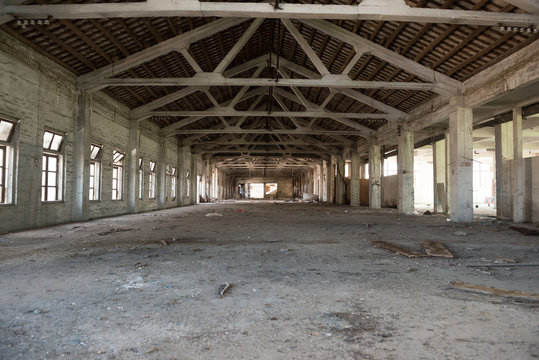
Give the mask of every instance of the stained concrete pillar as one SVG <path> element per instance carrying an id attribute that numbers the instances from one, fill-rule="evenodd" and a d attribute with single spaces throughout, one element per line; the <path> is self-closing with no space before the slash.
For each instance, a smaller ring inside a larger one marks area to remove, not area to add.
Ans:
<path id="1" fill-rule="evenodd" d="M 511 163 L 513 159 L 514 144 L 513 143 L 513 126 L 512 122 L 507 122 L 495 126 L 495 132 L 496 174 L 496 201 L 497 217 L 501 219 L 510 219 L 513 217 L 512 188 L 512 176 Z"/>
<path id="2" fill-rule="evenodd" d="M 449 214 L 451 209 L 451 191 L 450 184 L 451 168 L 450 147 L 451 149 L 450 137 L 449 132 L 445 132 L 445 177 L 446 203 L 447 201 L 445 212 L 447 214 Z"/>
<path id="3" fill-rule="evenodd" d="M 513 215 L 513 222 L 523 222 L 525 217 L 524 196 L 524 170 L 523 149 L 522 126 L 522 107 L 513 108 L 513 159 L 512 175 Z"/>
<path id="4" fill-rule="evenodd" d="M 350 205 L 358 207 L 360 206 L 360 161 L 358 149 L 353 149 L 351 153 L 350 174 L 351 175 L 350 182 Z"/>
<path id="5" fill-rule="evenodd" d="M 374 142 L 371 142 L 369 148 L 369 207 L 372 209 L 377 209 L 381 208 L 382 198 L 381 187 L 382 189 L 381 172 L 381 154 L 380 145 Z"/>
<path id="6" fill-rule="evenodd" d="M 183 206 L 185 203 L 184 199 L 185 193 L 185 174 L 186 170 L 185 161 L 185 148 L 181 146 L 178 146 L 177 165 L 178 172 L 177 170 L 176 193 L 176 200 L 177 206 Z"/>
<path id="7" fill-rule="evenodd" d="M 330 160 L 328 163 L 328 168 L 327 172 L 328 180 L 328 202 L 331 203 L 335 203 L 335 182 L 336 178 L 335 171 L 336 161 L 336 157 L 332 154 Z"/>
<path id="8" fill-rule="evenodd" d="M 463 101 L 462 98 L 453 98 L 450 103 L 452 107 L 449 120 L 450 148 L 450 181 L 449 185 L 450 189 L 451 204 L 450 217 L 452 221 L 459 222 L 473 222 L 473 132 L 472 128 L 473 118 L 473 113 L 471 108 L 466 108 L 462 106 Z"/>
<path id="9" fill-rule="evenodd" d="M 167 148 L 167 137 L 162 135 L 159 139 L 159 150 L 157 168 L 158 199 L 158 207 L 163 208 L 165 207 L 167 191 L 168 191 L 166 184 L 166 170 Z"/>
<path id="10" fill-rule="evenodd" d="M 413 176 L 414 164 L 414 136 L 413 132 L 407 130 L 401 129 L 399 138 L 398 151 L 398 155 L 397 159 L 398 163 L 398 180 L 399 186 L 398 209 L 400 213 L 412 213 L 414 209 L 414 180 Z"/>
<path id="11" fill-rule="evenodd" d="M 337 171 L 335 189 L 335 198 L 336 204 L 341 205 L 345 204 L 345 187 L 344 176 L 345 160 L 343 155 L 338 155 L 336 164 L 337 166 Z"/>
<path id="12" fill-rule="evenodd" d="M 447 213 L 446 178 L 446 143 L 445 138 L 441 140 L 437 141 L 432 144 L 433 158 L 433 208 L 435 213 Z"/>
<path id="13" fill-rule="evenodd" d="M 328 163 L 326 160 L 322 160 L 321 171 L 321 187 L 322 185 L 321 194 L 321 201 L 326 202 L 328 201 L 328 170 L 329 168 Z"/>
<path id="14" fill-rule="evenodd" d="M 191 189 L 190 193 L 191 197 L 191 204 L 194 204 L 193 205 L 198 203 L 198 181 L 197 177 L 198 171 L 198 158 L 197 154 L 193 153 L 191 153 L 190 170 L 190 183 Z"/>
<path id="15" fill-rule="evenodd" d="M 73 169 L 72 206 L 72 221 L 84 221 L 89 219 L 89 211 L 88 207 L 89 197 L 89 169 L 90 165 L 89 161 L 90 143 L 92 97 L 91 93 L 85 91 L 81 91 L 78 96 L 78 113 L 76 114 L 73 147 L 74 158 L 73 161 Z"/>
<path id="16" fill-rule="evenodd" d="M 137 202 L 139 183 L 140 180 L 138 175 L 139 169 L 139 162 L 140 132 L 139 121 L 131 120 L 129 130 L 128 157 L 128 180 L 127 203 L 127 209 L 128 213 L 137 213 Z"/>

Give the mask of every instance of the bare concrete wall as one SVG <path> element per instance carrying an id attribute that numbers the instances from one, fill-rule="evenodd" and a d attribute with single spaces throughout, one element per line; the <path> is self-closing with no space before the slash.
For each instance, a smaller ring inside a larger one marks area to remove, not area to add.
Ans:
<path id="1" fill-rule="evenodd" d="M 396 208 L 398 205 L 398 175 L 393 175 L 391 176 L 386 176 L 382 177 L 383 195 L 383 207 L 389 207 Z"/>

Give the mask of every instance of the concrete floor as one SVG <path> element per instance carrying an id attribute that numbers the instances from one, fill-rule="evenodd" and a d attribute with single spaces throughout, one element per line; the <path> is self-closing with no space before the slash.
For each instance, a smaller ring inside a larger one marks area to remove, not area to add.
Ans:
<path id="1" fill-rule="evenodd" d="M 508 229 L 507 224 L 488 220 L 478 221 L 470 226 L 450 223 L 442 216 L 403 216 L 388 208 L 380 211 L 323 205 L 264 202 L 225 202 L 110 218 L 0 236 L 0 358 L 7 359 L 335 359 L 529 359 L 539 357 L 539 303 L 464 292 L 448 288 L 451 280 L 535 293 L 539 293 L 539 267 L 471 268 L 465 265 L 491 263 L 497 258 L 513 258 L 523 263 L 539 263 L 539 241 Z M 370 245 L 373 240 L 385 240 L 420 249 L 419 242 L 429 239 L 441 240 L 456 255 L 455 259 L 428 258 L 410 259 Z M 234 284 L 222 299 L 216 296 L 220 283 Z M 455 231 L 466 232 L 465 236 L 454 235 Z"/>

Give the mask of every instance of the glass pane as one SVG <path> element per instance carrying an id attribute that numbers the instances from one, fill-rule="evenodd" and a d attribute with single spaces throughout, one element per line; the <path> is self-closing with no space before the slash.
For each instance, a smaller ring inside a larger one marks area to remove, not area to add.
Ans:
<path id="1" fill-rule="evenodd" d="M 54 187 L 48 187 L 47 190 L 47 200 L 49 201 L 53 201 L 57 200 L 56 193 L 56 188 Z"/>
<path id="2" fill-rule="evenodd" d="M 118 177 L 118 168 L 114 167 L 113 169 L 113 173 L 112 177 L 115 179 L 119 178 Z"/>
<path id="3" fill-rule="evenodd" d="M 92 163 L 90 165 L 90 177 L 93 177 L 95 174 L 95 165 L 96 164 Z"/>
<path id="4" fill-rule="evenodd" d="M 45 201 L 45 194 L 46 188 L 44 187 L 42 187 L 41 192 L 41 201 Z"/>
<path id="5" fill-rule="evenodd" d="M 89 199 L 90 201 L 95 200 L 94 191 L 95 190 L 91 188 L 89 194 Z"/>
<path id="6" fill-rule="evenodd" d="M 42 186 L 46 186 L 46 177 L 47 172 L 43 171 L 42 172 Z"/>
<path id="7" fill-rule="evenodd" d="M 43 156 L 42 166 L 42 170 L 45 171 L 47 168 L 47 158 L 48 158 L 47 156 Z"/>
<path id="8" fill-rule="evenodd" d="M 63 137 L 59 135 L 55 134 L 54 135 L 50 149 L 55 151 L 59 151 L 62 141 Z"/>
<path id="9" fill-rule="evenodd" d="M 139 163 L 138 161 L 139 167 L 140 170 L 142 167 L 142 158 L 139 158 Z"/>
<path id="10" fill-rule="evenodd" d="M 56 173 L 54 172 L 48 172 L 47 174 L 48 184 L 47 184 L 48 186 L 52 186 L 56 185 Z"/>
<path id="11" fill-rule="evenodd" d="M 59 160 L 55 157 L 48 157 L 49 163 L 48 170 L 51 171 L 57 171 L 57 160 Z"/>
<path id="12" fill-rule="evenodd" d="M 10 122 L 2 120 L 0 120 L 0 140 L 3 141 L 9 141 L 12 131 L 14 127 L 14 124 Z"/>
<path id="13" fill-rule="evenodd" d="M 54 134 L 47 131 L 46 130 L 44 134 L 44 138 L 43 147 L 46 149 L 50 149 L 51 142 L 54 135 Z"/>
<path id="14" fill-rule="evenodd" d="M 101 149 L 101 147 L 92 144 L 91 146 L 90 153 L 90 158 L 93 160 L 97 159 L 98 156 Z"/>
<path id="15" fill-rule="evenodd" d="M 150 171 L 153 172 L 155 168 L 155 162 L 150 161 Z"/>
<path id="16" fill-rule="evenodd" d="M 0 167 L 3 167 L 4 165 L 4 158 L 5 152 L 4 148 L 0 147 Z"/>

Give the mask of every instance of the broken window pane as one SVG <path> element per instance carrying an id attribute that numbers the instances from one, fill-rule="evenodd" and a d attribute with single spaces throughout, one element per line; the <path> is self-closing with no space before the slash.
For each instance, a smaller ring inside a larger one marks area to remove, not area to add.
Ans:
<path id="1" fill-rule="evenodd" d="M 92 144 L 90 148 L 90 159 L 95 160 L 96 160 L 99 155 L 101 150 L 101 146 L 93 144 Z"/>
<path id="2" fill-rule="evenodd" d="M 120 166 L 122 165 L 122 161 L 125 155 L 125 154 L 119 151 L 115 150 L 113 150 L 113 164 L 116 165 Z"/>

